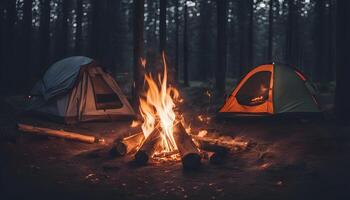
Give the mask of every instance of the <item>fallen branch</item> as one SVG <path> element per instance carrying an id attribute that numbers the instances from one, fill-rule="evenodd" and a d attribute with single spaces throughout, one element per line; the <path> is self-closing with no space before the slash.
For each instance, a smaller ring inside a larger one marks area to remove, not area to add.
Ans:
<path id="1" fill-rule="evenodd" d="M 38 127 L 33 126 L 25 124 L 20 124 L 19 122 L 18 127 L 18 129 L 21 131 L 28 133 L 33 133 L 38 135 L 51 136 L 61 138 L 78 141 L 88 143 L 104 143 L 104 139 L 78 133 L 64 131 L 62 130 L 56 130 L 48 128 Z"/>

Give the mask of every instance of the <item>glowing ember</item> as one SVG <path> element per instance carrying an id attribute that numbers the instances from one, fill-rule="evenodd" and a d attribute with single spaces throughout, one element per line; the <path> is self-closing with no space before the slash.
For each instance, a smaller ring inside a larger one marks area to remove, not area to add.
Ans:
<path id="1" fill-rule="evenodd" d="M 145 75 L 145 80 L 147 84 L 147 90 L 145 96 L 140 98 L 140 112 L 144 120 L 142 127 L 143 132 L 146 138 L 147 138 L 154 128 L 156 123 L 159 122 L 161 127 L 161 149 L 157 154 L 161 153 L 172 152 L 178 149 L 177 148 L 173 135 L 173 127 L 175 123 L 176 115 L 174 110 L 175 106 L 175 101 L 180 101 L 178 90 L 168 85 L 167 80 L 167 67 L 164 53 L 163 52 L 162 57 L 164 68 L 163 77 L 159 73 L 157 81 L 153 78 L 151 74 Z M 142 62 L 146 64 L 146 61 Z"/>
<path id="2" fill-rule="evenodd" d="M 209 123 L 209 122 L 211 118 L 209 117 L 204 116 L 202 115 L 198 115 L 197 117 L 200 122 Z"/>
<path id="3" fill-rule="evenodd" d="M 267 169 L 272 165 L 269 163 L 265 163 L 259 166 L 259 168 L 263 170 Z"/>
<path id="4" fill-rule="evenodd" d="M 257 97 L 256 97 L 252 99 L 251 98 L 251 102 L 256 103 L 256 102 L 260 102 L 264 101 L 264 97 L 263 96 L 259 96 Z"/>
<path id="5" fill-rule="evenodd" d="M 209 133 L 205 130 L 200 130 L 198 134 L 198 137 L 203 137 L 207 135 Z"/>

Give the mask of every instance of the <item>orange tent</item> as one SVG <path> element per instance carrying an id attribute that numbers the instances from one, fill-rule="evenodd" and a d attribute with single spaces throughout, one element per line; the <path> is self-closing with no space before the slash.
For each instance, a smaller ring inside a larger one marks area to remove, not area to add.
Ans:
<path id="1" fill-rule="evenodd" d="M 220 110 L 219 113 L 222 115 L 240 115 L 270 115 L 286 113 L 319 113 L 320 111 L 318 104 L 314 95 L 315 93 L 311 84 L 301 72 L 293 68 L 275 64 L 268 64 L 259 66 L 250 71 L 239 83 Z"/>

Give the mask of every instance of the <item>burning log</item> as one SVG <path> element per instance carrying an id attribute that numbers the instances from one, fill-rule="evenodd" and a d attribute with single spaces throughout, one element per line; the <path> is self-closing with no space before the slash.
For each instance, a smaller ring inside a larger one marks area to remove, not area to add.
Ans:
<path id="1" fill-rule="evenodd" d="M 51 136 L 61 138 L 78 141 L 88 143 L 104 143 L 104 139 L 92 136 L 80 134 L 79 133 L 69 132 L 61 130 L 56 130 L 47 128 L 37 127 L 29 125 L 23 124 L 18 124 L 18 129 L 24 132 L 33 133 L 38 135 Z"/>
<path id="2" fill-rule="evenodd" d="M 138 133 L 137 133 L 125 138 L 116 140 L 113 145 L 111 151 L 110 149 L 110 154 L 113 156 L 123 156 L 130 153 L 134 152 L 137 148 L 142 142 L 145 138 L 143 133 L 142 131 Z"/>
<path id="3" fill-rule="evenodd" d="M 180 154 L 184 169 L 195 169 L 199 167 L 201 163 L 201 158 L 200 153 L 193 141 L 190 135 L 188 135 L 185 129 L 181 123 L 178 123 L 175 127 L 173 135 L 179 152 Z"/>
<path id="4" fill-rule="evenodd" d="M 150 134 L 143 142 L 140 148 L 135 155 L 135 159 L 136 163 L 140 165 L 144 165 L 148 162 L 149 158 L 153 155 L 159 146 L 161 142 L 161 135 L 158 126 L 156 126 L 156 127 Z"/>
<path id="5" fill-rule="evenodd" d="M 244 141 L 240 141 L 233 139 L 225 139 L 205 137 L 200 137 L 196 135 L 191 135 L 191 136 L 198 144 L 201 149 L 209 151 L 226 153 L 232 150 L 242 150 L 246 149 L 249 143 L 249 142 Z"/>
<path id="6" fill-rule="evenodd" d="M 209 159 L 210 163 L 215 164 L 222 164 L 230 150 L 229 148 L 213 143 L 203 140 L 199 140 L 198 142 L 197 140 L 198 146 L 201 150 L 209 151 Z"/>
<path id="7" fill-rule="evenodd" d="M 208 151 L 210 152 L 209 157 L 210 163 L 215 164 L 220 164 L 224 162 L 229 152 L 232 151 L 236 152 L 241 150 L 245 150 L 248 147 L 249 143 L 245 141 L 238 140 L 228 136 L 219 137 L 219 138 L 202 137 L 195 135 L 191 135 L 201 150 Z"/>
<path id="8" fill-rule="evenodd" d="M 228 147 L 219 145 L 219 144 L 208 142 L 210 141 L 204 140 L 198 140 L 197 138 L 198 147 L 203 150 L 216 153 L 221 155 L 225 155 L 231 150 Z"/>
<path id="9" fill-rule="evenodd" d="M 128 137 L 133 135 L 138 134 L 141 132 L 142 132 L 142 126 L 138 125 L 140 126 L 133 126 L 129 127 L 129 128 L 123 135 L 123 137 Z"/>

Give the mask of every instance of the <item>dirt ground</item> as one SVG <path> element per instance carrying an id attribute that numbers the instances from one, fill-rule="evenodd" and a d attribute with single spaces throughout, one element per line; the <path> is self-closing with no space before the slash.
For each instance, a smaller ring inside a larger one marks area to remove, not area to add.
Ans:
<path id="1" fill-rule="evenodd" d="M 211 120 L 207 123 L 199 122 L 198 114 L 214 115 L 211 109 L 203 111 L 203 105 L 196 105 L 188 104 L 182 107 L 185 113 L 186 120 L 190 121 L 194 131 L 206 129 L 217 134 L 224 134 L 243 137 L 257 144 L 243 152 L 230 154 L 222 165 L 213 165 L 204 160 L 200 169 L 195 171 L 184 171 L 180 162 L 153 163 L 143 167 L 135 166 L 132 161 L 132 156 L 113 158 L 107 153 L 110 147 L 109 143 L 127 132 L 130 122 L 105 122 L 85 123 L 73 126 L 69 126 L 32 118 L 20 116 L 17 111 L 3 101 L 0 114 L 0 130 L 2 135 L 0 143 L 1 173 L 1 199 L 137 199 L 296 199 L 349 199 L 350 159 L 350 124 L 338 124 L 329 119 L 307 120 L 272 120 L 268 119 L 256 120 L 239 120 L 219 121 Z M 52 138 L 33 136 L 16 131 L 16 122 L 22 122 L 59 129 L 70 130 L 100 136 L 108 140 L 106 145 L 81 143 Z"/>

